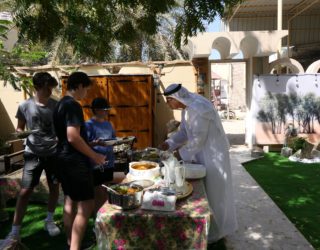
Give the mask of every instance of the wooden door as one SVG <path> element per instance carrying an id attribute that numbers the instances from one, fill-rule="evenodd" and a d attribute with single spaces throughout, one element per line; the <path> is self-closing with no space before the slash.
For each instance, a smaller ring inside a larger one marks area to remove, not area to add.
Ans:
<path id="1" fill-rule="evenodd" d="M 108 99 L 112 108 L 110 112 L 109 119 L 116 130 L 117 136 L 123 137 L 133 135 L 137 137 L 137 143 L 135 144 L 137 148 L 143 148 L 152 146 L 153 130 L 153 116 L 152 112 L 154 104 L 154 92 L 152 84 L 152 77 L 149 75 L 121 76 L 114 75 L 108 77 Z"/>

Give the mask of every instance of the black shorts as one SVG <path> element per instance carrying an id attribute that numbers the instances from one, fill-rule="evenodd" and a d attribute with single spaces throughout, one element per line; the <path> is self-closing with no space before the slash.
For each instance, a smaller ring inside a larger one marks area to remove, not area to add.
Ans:
<path id="1" fill-rule="evenodd" d="M 106 182 L 114 180 L 113 179 L 114 168 L 101 168 L 95 167 L 93 170 L 93 174 L 94 186 L 98 186 Z"/>
<path id="2" fill-rule="evenodd" d="M 57 178 L 57 163 L 55 155 L 47 157 L 41 157 L 29 152 L 24 152 L 24 162 L 25 160 L 23 171 L 21 187 L 24 188 L 32 188 L 38 185 L 39 183 L 42 172 L 45 171 L 48 183 L 58 183 Z"/>
<path id="3" fill-rule="evenodd" d="M 60 155 L 58 156 L 59 160 L 59 178 L 64 194 L 65 195 L 70 197 L 74 201 L 82 201 L 94 199 L 94 193 L 93 176 L 91 167 L 88 159 L 80 154 L 75 154 L 70 156 Z"/>

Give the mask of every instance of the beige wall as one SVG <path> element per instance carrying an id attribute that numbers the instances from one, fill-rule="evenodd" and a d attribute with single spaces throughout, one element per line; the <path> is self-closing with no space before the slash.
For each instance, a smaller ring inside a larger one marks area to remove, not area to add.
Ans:
<path id="1" fill-rule="evenodd" d="M 23 93 L 24 92 L 15 91 L 12 87 L 8 85 L 5 88 L 2 81 L 0 81 L 0 138 L 5 139 L 9 138 L 10 134 L 10 133 L 14 132 L 17 124 L 17 120 L 16 120 L 15 116 L 19 103 L 24 100 Z"/>
<path id="2" fill-rule="evenodd" d="M 196 92 L 196 80 L 195 69 L 190 63 L 189 65 L 169 65 L 163 68 L 161 73 L 162 73 L 160 80 L 160 86 L 156 89 L 155 104 L 155 118 L 154 122 L 155 126 L 154 136 L 155 136 L 154 140 L 155 146 L 162 142 L 166 137 L 166 123 L 171 119 L 181 120 L 181 111 L 173 111 L 168 107 L 162 94 L 165 88 L 172 83 L 180 83 L 190 91 L 192 92 Z"/>
<path id="3" fill-rule="evenodd" d="M 91 66 L 82 66 L 77 69 L 77 71 L 81 71 L 86 73 L 86 74 L 90 76 L 101 75 L 109 75 L 110 73 L 107 69 L 101 66 L 95 65 Z"/>
<path id="4" fill-rule="evenodd" d="M 119 74 L 153 74 L 153 71 L 147 66 L 143 66 L 130 65 L 126 66 L 123 66 L 118 73 Z"/>

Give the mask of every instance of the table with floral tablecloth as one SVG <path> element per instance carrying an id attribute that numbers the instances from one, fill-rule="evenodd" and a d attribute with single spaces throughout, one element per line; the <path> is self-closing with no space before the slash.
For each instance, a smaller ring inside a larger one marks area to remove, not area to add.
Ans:
<path id="1" fill-rule="evenodd" d="M 6 175 L 0 176 L 0 202 L 1 204 L 5 204 L 9 199 L 16 199 L 21 188 L 21 181 L 22 177 L 23 169 L 20 169 L 12 173 Z M 47 202 L 48 198 L 48 188 L 47 181 L 45 175 L 46 174 L 42 174 L 39 184 L 35 188 L 33 194 L 29 200 L 43 202 Z"/>
<path id="2" fill-rule="evenodd" d="M 212 213 L 209 207 L 203 181 L 201 180 L 188 181 L 193 185 L 193 193 L 188 197 L 177 201 L 176 206 L 176 211 L 172 212 L 166 212 L 137 209 L 124 211 L 115 208 L 107 202 L 101 207 L 97 215 L 95 225 L 98 247 L 100 249 L 157 249 L 207 249 L 207 237 Z"/>

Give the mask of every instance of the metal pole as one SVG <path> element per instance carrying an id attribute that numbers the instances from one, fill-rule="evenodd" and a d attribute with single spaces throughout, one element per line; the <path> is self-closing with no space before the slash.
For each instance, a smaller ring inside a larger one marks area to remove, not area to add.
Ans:
<path id="1" fill-rule="evenodd" d="M 277 11 L 277 30 L 280 31 L 282 30 L 282 14 L 283 4 L 283 0 L 278 0 Z M 281 37 L 278 46 L 278 52 L 277 50 L 278 59 L 282 58 L 281 57 L 282 42 Z M 277 70 L 278 72 L 276 73 L 280 74 L 281 72 L 281 66 L 280 64 Z"/>
<path id="2" fill-rule="evenodd" d="M 282 4 L 283 6 L 282 0 L 278 0 L 277 16 L 277 28 L 278 32 L 280 30 L 282 30 L 282 6 L 283 8 Z"/>

